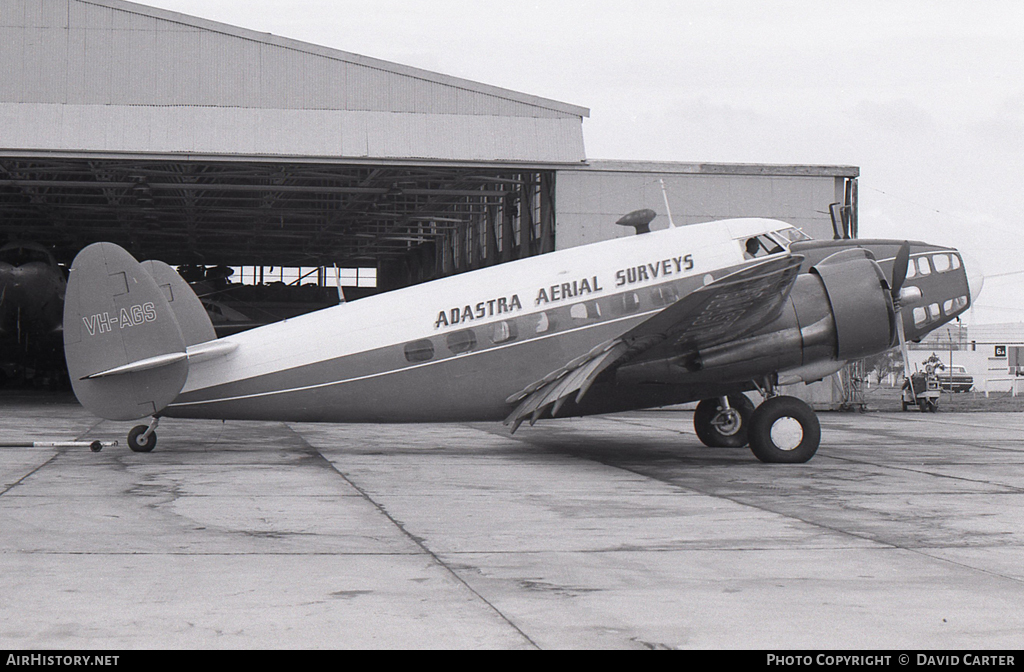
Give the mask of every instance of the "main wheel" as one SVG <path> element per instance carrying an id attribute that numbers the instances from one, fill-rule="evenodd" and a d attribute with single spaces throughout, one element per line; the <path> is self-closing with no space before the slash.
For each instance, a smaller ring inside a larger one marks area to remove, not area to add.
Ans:
<path id="1" fill-rule="evenodd" d="M 754 411 L 754 405 L 743 393 L 728 395 L 729 407 L 728 411 L 723 408 L 718 398 L 706 399 L 699 402 L 694 414 L 694 426 L 697 437 L 708 447 L 742 447 L 748 443 L 748 426 L 750 418 Z"/>
<path id="2" fill-rule="evenodd" d="M 146 425 L 139 425 L 130 430 L 127 439 L 129 447 L 134 452 L 148 453 L 154 449 L 157 441 L 157 436 L 155 432 L 150 433 L 148 437 L 142 438 L 148 428 Z"/>
<path id="3" fill-rule="evenodd" d="M 749 436 L 752 453 L 761 461 L 768 463 L 806 463 L 816 452 L 820 443 L 820 424 L 814 412 L 806 403 L 794 397 L 780 396 L 768 399 L 756 409 L 750 419 L 749 428 Z"/>

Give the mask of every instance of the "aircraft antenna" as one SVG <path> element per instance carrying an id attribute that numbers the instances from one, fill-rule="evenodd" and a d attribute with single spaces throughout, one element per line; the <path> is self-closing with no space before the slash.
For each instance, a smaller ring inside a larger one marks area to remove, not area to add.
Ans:
<path id="1" fill-rule="evenodd" d="M 345 303 L 346 301 L 340 279 L 340 270 L 336 264 L 334 264 L 335 275 L 337 292 L 338 293 L 339 303 Z"/>
<path id="2" fill-rule="evenodd" d="M 667 214 L 671 227 L 674 228 L 676 226 L 674 222 L 669 204 L 666 187 L 663 179 L 659 179 L 663 195 L 664 200 L 666 207 Z"/>

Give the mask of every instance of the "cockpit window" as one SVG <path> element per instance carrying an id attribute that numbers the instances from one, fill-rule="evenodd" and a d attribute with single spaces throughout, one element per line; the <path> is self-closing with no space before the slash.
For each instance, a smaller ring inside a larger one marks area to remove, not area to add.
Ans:
<path id="1" fill-rule="evenodd" d="M 785 243 L 789 243 L 812 240 L 812 237 L 802 231 L 802 230 L 794 228 L 788 228 L 772 232 L 769 235 Z"/>
<path id="2" fill-rule="evenodd" d="M 743 243 L 744 247 L 744 258 L 749 259 L 760 258 L 768 255 L 786 251 L 785 247 L 767 235 L 758 235 L 747 238 Z"/>
<path id="3" fill-rule="evenodd" d="M 29 247 L 11 246 L 0 251 L 0 260 L 13 266 L 20 266 L 32 262 L 49 263 L 49 258 L 46 252 Z"/>

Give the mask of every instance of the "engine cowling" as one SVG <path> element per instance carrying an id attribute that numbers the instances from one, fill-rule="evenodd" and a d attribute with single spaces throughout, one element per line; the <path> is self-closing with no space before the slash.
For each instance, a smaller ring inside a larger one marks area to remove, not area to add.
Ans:
<path id="1" fill-rule="evenodd" d="M 894 312 L 885 275 L 868 250 L 857 248 L 841 251 L 828 257 L 812 267 L 811 272 L 817 275 L 823 284 L 830 304 L 836 332 L 836 358 L 845 361 L 854 360 L 886 350 L 894 344 Z"/>

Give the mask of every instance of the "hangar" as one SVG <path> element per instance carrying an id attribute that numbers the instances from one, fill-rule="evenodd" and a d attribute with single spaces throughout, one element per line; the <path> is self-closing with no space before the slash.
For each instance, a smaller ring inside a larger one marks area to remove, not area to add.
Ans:
<path id="1" fill-rule="evenodd" d="M 665 194 L 677 225 L 742 215 L 775 216 L 805 226 L 812 235 L 832 237 L 830 205 L 837 202 L 855 231 L 857 168 L 838 166 L 786 166 L 588 161 L 582 135 L 586 108 L 120 0 L 4 0 L 0 20 L 0 61 L 6 74 L 0 81 L 0 239 L 33 239 L 50 246 L 63 264 L 90 241 L 117 241 L 139 258 L 160 258 L 173 264 L 300 266 L 376 266 L 381 290 L 627 233 L 613 224 L 622 214 L 645 206 L 665 214 Z"/>
<path id="2" fill-rule="evenodd" d="M 0 239 L 42 242 L 64 266 L 87 244 L 105 239 L 127 248 L 135 257 L 200 268 L 231 266 L 262 269 L 250 279 L 259 284 L 265 267 L 315 270 L 293 282 L 333 286 L 330 268 L 374 268 L 376 287 L 359 292 L 385 291 L 490 265 L 633 233 L 614 224 L 626 212 L 649 207 L 662 216 L 654 226 L 683 225 L 741 216 L 773 217 L 795 224 L 816 238 L 857 236 L 857 167 L 850 166 L 738 164 L 593 160 L 586 156 L 583 130 L 587 108 L 121 0 L 0 0 L 0 225 Z M 842 384 L 824 396 L 845 401 L 850 394 Z"/>

